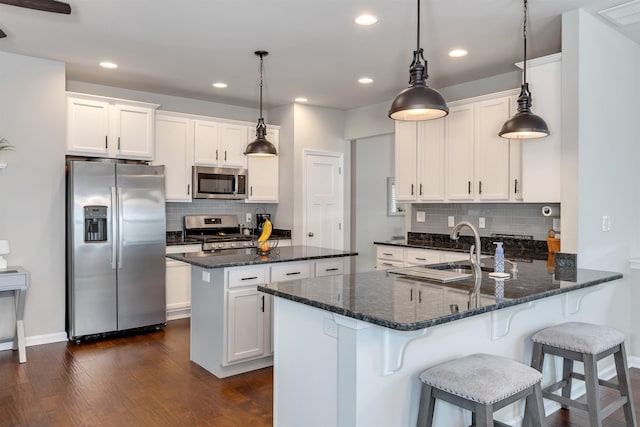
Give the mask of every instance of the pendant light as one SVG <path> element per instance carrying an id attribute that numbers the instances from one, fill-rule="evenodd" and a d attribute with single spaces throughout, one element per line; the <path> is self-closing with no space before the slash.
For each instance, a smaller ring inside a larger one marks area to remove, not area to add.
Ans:
<path id="1" fill-rule="evenodd" d="M 420 0 L 417 0 L 417 48 L 413 53 L 413 60 L 410 67 L 410 74 L 409 87 L 405 89 L 397 95 L 392 104 L 388 114 L 391 119 L 405 121 L 417 121 L 437 119 L 446 116 L 449 110 L 441 94 L 434 89 L 427 86 L 426 81 L 428 77 L 427 68 L 427 62 L 424 58 L 423 54 L 423 50 L 420 46 Z"/>
<path id="2" fill-rule="evenodd" d="M 527 55 L 527 50 L 526 46 L 527 38 L 527 0 L 524 0 L 524 18 L 523 29 L 524 51 L 523 76 L 523 83 L 521 87 L 521 92 L 517 100 L 518 106 L 517 113 L 503 124 L 501 131 L 499 132 L 499 136 L 510 139 L 529 139 L 540 138 L 548 136 L 550 132 L 546 123 L 540 116 L 536 115 L 531 112 L 532 97 L 528 85 L 526 77 L 527 67 L 526 63 Z"/>
<path id="3" fill-rule="evenodd" d="M 264 122 L 262 111 L 262 99 L 263 77 L 263 57 L 269 54 L 267 51 L 257 51 L 253 53 L 260 58 L 260 115 L 256 129 L 256 139 L 247 145 L 244 154 L 248 156 L 276 156 L 277 152 L 276 147 L 266 139 L 266 126 Z"/>

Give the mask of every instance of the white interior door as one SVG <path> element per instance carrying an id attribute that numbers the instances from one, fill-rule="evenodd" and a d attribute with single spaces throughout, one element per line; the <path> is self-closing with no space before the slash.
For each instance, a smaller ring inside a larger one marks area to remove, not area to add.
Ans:
<path id="1" fill-rule="evenodd" d="M 344 219 L 343 198 L 344 179 L 343 174 L 343 158 L 341 153 L 305 153 L 305 224 L 304 237 L 305 245 L 343 250 Z"/>

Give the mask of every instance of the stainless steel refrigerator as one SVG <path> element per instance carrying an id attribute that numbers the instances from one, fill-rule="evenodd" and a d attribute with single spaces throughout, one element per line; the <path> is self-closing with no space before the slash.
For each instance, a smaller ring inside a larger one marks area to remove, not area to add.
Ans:
<path id="1" fill-rule="evenodd" d="M 164 179 L 164 166 L 152 166 L 145 164 L 121 163 L 111 160 L 96 161 L 67 160 L 67 331 L 69 339 L 78 342 L 86 338 L 98 337 L 113 332 L 163 326 L 166 322 L 165 259 L 166 233 Z"/>

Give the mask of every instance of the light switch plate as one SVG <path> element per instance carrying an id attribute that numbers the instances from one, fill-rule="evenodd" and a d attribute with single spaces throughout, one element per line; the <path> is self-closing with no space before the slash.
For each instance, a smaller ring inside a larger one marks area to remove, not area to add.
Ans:
<path id="1" fill-rule="evenodd" d="M 484 229 L 486 226 L 485 218 L 484 217 L 480 217 L 479 220 L 479 228 Z"/>
<path id="2" fill-rule="evenodd" d="M 209 283 L 211 279 L 210 278 L 210 272 L 206 271 L 202 271 L 202 281 L 205 282 Z"/>
<path id="3" fill-rule="evenodd" d="M 416 221 L 419 222 L 425 222 L 426 218 L 426 213 L 423 211 L 417 211 L 416 214 Z"/>
<path id="4" fill-rule="evenodd" d="M 252 222 L 252 214 L 249 212 L 250 213 L 246 213 L 245 223 L 246 222 L 248 224 Z"/>
<path id="5" fill-rule="evenodd" d="M 448 227 L 454 227 L 455 225 L 455 223 L 454 216 L 448 216 Z"/>
<path id="6" fill-rule="evenodd" d="M 611 217 L 606 215 L 602 217 L 602 231 L 605 232 L 609 232 L 611 229 Z"/>

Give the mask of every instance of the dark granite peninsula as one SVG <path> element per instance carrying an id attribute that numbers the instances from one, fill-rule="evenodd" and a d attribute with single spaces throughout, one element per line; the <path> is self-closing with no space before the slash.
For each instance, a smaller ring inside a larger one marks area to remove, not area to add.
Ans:
<path id="1" fill-rule="evenodd" d="M 410 426 L 416 423 L 420 388 L 417 377 L 423 369 L 446 360 L 474 353 L 498 354 L 529 364 L 531 355 L 530 336 L 541 328 L 571 320 L 607 324 L 612 322 L 611 308 L 625 303 L 624 281 L 619 273 L 569 268 L 549 269 L 546 261 L 517 262 L 517 273 L 504 280 L 495 280 L 489 276 L 491 269 L 485 269 L 479 294 L 470 301 L 469 294 L 475 283 L 470 277 L 446 283 L 437 283 L 421 274 L 430 269 L 464 272 L 468 262 L 422 266 L 340 276 L 299 280 L 282 283 L 273 282 L 257 286 L 261 292 L 274 296 L 274 351 L 276 355 L 274 377 L 278 392 L 274 394 L 274 425 L 288 426 L 305 425 L 305 421 L 314 420 L 315 425 L 373 426 L 378 425 Z M 470 425 L 470 416 L 459 408 L 445 405 L 436 411 L 435 426 Z M 521 424 L 521 409 L 516 406 L 496 412 L 497 419 L 511 425 Z M 492 266 L 493 258 L 482 258 L 488 266 Z M 504 265 L 507 272 L 512 271 L 510 265 Z"/>
<path id="2" fill-rule="evenodd" d="M 256 290 L 257 285 L 275 281 L 283 283 L 300 278 L 330 277 L 344 274 L 349 257 L 358 253 L 304 246 L 288 246 L 273 248 L 268 255 L 258 255 L 255 248 L 228 249 L 217 251 L 167 254 L 167 257 L 191 264 L 191 300 L 190 359 L 220 378 L 273 365 L 272 327 L 272 297 Z"/>

